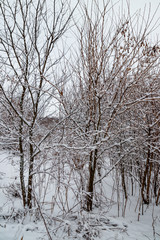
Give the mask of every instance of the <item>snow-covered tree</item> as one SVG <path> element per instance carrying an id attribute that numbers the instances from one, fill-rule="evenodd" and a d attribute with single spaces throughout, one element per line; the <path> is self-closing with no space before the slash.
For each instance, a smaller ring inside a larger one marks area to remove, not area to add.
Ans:
<path id="1" fill-rule="evenodd" d="M 18 150 L 20 158 L 20 177 L 21 189 L 23 201 L 23 205 L 32 208 L 32 196 L 33 174 L 35 158 L 41 150 L 42 138 L 38 139 L 39 134 L 38 127 L 39 129 L 38 120 L 43 117 L 47 110 L 47 106 L 52 97 L 56 96 L 56 93 L 59 82 L 53 76 L 54 67 L 60 60 L 64 54 L 62 49 L 60 54 L 58 51 L 58 43 L 70 25 L 70 21 L 76 6 L 77 2 L 75 2 L 72 10 L 66 0 L 58 2 L 55 0 L 50 2 L 45 0 L 35 0 L 37 1 L 27 0 L 10 1 L 0 0 L 0 18 L 1 22 L 0 37 L 0 47 L 1 51 L 0 62 L 1 71 L 0 76 L 0 89 L 4 100 L 3 105 L 12 117 L 12 120 L 18 143 Z M 26 188 L 24 178 L 24 169 L 27 165 L 28 173 L 27 191 Z M 48 80 L 54 87 L 51 91 L 51 86 L 48 84 Z"/>
<path id="2" fill-rule="evenodd" d="M 78 49 L 74 55 L 74 62 L 72 65 L 72 86 L 65 90 L 61 98 L 61 102 L 65 113 L 71 115 L 68 125 L 68 136 L 67 140 L 68 146 L 68 151 L 74 150 L 77 154 L 78 160 L 75 159 L 77 165 L 81 166 L 82 173 L 84 173 L 82 190 L 86 197 L 86 208 L 88 211 L 92 210 L 96 186 L 107 174 L 105 160 L 109 156 L 113 166 L 118 168 L 122 180 L 121 183 L 127 200 L 127 194 L 126 178 L 131 170 L 131 165 L 135 166 L 137 164 L 132 160 L 136 150 L 135 143 L 134 127 L 138 128 L 133 124 L 137 124 L 138 118 L 133 112 L 143 101 L 148 102 L 152 98 L 157 102 L 158 92 L 154 96 L 150 90 L 149 81 L 158 83 L 158 72 L 156 72 L 159 59 L 159 47 L 157 43 L 153 46 L 149 46 L 147 42 L 147 38 L 150 31 L 150 19 L 144 24 L 143 20 L 137 24 L 138 17 L 132 19 L 129 12 L 122 18 L 117 18 L 114 12 L 114 7 L 110 5 L 109 1 L 101 7 L 97 5 L 97 1 L 92 1 L 90 10 L 85 5 L 82 10 L 82 18 L 84 21 L 81 26 L 77 26 L 78 32 Z M 143 81 L 146 81 L 147 88 L 139 93 L 136 92 L 140 90 L 138 86 L 143 85 Z M 148 115 L 147 111 L 144 107 L 145 114 Z M 137 136 L 140 138 L 141 130 Z M 147 144 L 147 138 L 143 140 Z M 131 118 L 134 114 L 134 119 Z"/>

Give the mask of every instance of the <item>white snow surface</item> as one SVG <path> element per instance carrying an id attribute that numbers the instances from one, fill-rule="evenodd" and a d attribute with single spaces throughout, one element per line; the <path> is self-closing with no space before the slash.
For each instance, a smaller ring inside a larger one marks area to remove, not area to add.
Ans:
<path id="1" fill-rule="evenodd" d="M 53 240 L 66 239 L 70 240 L 77 239 L 94 239 L 109 240 L 113 239 L 120 240 L 156 240 L 160 239 L 160 206 L 157 207 L 152 204 L 144 208 L 144 215 L 140 215 L 140 219 L 138 222 L 138 209 L 136 212 L 135 210 L 137 202 L 137 197 L 130 197 L 127 204 L 125 217 L 121 217 L 121 208 L 120 211 L 120 217 L 117 216 L 117 204 L 113 204 L 111 207 L 101 208 L 96 208 L 90 213 L 84 212 L 73 212 L 61 218 L 62 217 L 52 216 L 58 219 L 58 224 L 54 223 L 49 229 L 51 236 Z M 48 238 L 44 224 L 42 220 L 35 220 L 34 216 L 28 215 L 22 218 L 10 219 L 10 213 L 15 214 L 20 210 L 23 210 L 21 199 L 15 198 L 10 198 L 6 194 L 6 188 L 10 183 L 19 183 L 18 170 L 18 164 L 16 164 L 17 158 L 13 157 L 7 152 L 1 151 L 0 154 L 0 240 L 47 240 Z M 109 187 L 105 191 L 110 191 Z M 91 235 L 87 236 L 89 232 Z"/>

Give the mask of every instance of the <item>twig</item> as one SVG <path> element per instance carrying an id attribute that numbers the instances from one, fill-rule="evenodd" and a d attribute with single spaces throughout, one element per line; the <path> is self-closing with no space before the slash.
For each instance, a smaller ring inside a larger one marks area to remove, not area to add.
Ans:
<path id="1" fill-rule="evenodd" d="M 47 232 L 49 239 L 52 240 L 52 238 L 50 234 L 49 230 L 47 226 L 47 224 L 43 215 L 39 204 L 34 194 L 34 197 L 38 207 L 38 209 L 42 218 L 43 222 Z"/>

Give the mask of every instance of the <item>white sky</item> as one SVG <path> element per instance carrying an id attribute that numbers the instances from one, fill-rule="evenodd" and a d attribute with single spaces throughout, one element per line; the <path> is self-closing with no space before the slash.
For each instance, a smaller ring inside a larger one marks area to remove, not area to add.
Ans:
<path id="1" fill-rule="evenodd" d="M 130 7 L 130 12 L 132 16 L 135 12 L 140 13 L 141 16 L 143 15 L 145 8 L 145 20 L 148 16 L 149 12 L 151 13 L 150 16 L 150 20 L 156 10 L 156 12 L 155 16 L 150 27 L 157 26 L 158 26 L 157 20 L 159 23 L 159 27 L 157 27 L 155 31 L 150 35 L 149 39 L 154 42 L 157 42 L 158 37 L 160 40 L 160 0 L 110 0 L 112 4 L 113 6 L 114 4 L 114 11 L 118 14 L 120 11 L 120 16 L 122 16 L 122 8 L 123 10 L 123 14 L 127 14 L 127 3 L 129 3 Z M 74 38 L 74 29 L 73 32 L 70 34 L 67 33 L 68 41 L 67 39 L 67 44 L 70 45 L 74 44 L 75 39 Z M 80 13 L 76 10 L 75 18 L 78 23 L 79 25 L 80 23 Z M 84 4 L 89 6 L 92 1 L 93 0 L 80 0 L 81 5 L 83 2 Z M 108 0 L 96 0 L 100 6 L 103 6 L 103 2 L 107 3 Z M 75 5 L 76 0 L 69 0 L 71 1 L 71 5 Z M 141 18 L 140 22 L 141 20 L 142 22 L 142 16 Z M 80 12 L 82 11 L 80 10 L 79 10 Z M 159 9 L 158 7 L 159 5 Z"/>
<path id="2" fill-rule="evenodd" d="M 130 0 L 130 7 L 132 12 L 134 12 L 141 8 L 143 11 L 145 7 L 146 4 L 146 9 L 148 13 L 150 5 L 151 7 L 151 14 L 155 14 L 154 13 L 156 10 L 157 8 L 157 11 L 155 17 L 155 21 L 158 20 L 159 17 L 159 25 L 160 23 L 160 0 Z M 160 27 L 158 27 L 156 31 L 160 36 Z M 159 5 L 159 9 L 158 7 Z"/>
<path id="3" fill-rule="evenodd" d="M 160 0 L 111 0 L 112 4 L 115 4 L 115 9 L 122 8 L 125 10 L 123 11 L 127 11 L 127 4 L 125 3 L 129 3 L 130 7 L 131 13 L 132 14 L 136 12 L 141 9 L 141 14 L 143 13 L 145 6 L 146 8 L 146 17 L 149 12 L 151 9 L 151 16 L 155 12 L 158 6 L 159 6 L 159 7 L 156 14 L 155 19 L 155 20 L 159 18 L 160 18 L 160 4 Z M 101 3 L 104 1 L 102 0 L 98 0 L 97 2 Z M 84 0 L 84 2 L 89 2 L 92 0 Z M 103 2 L 107 2 L 107 0 L 104 0 L 105 1 Z M 159 29 L 159 34 L 160 32 L 160 27 Z"/>

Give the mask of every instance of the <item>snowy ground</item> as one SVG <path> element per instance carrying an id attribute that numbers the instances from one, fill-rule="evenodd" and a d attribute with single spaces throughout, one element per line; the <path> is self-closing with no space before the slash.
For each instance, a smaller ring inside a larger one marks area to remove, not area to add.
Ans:
<path id="1" fill-rule="evenodd" d="M 89 240 L 94 239 L 109 240 L 113 239 L 120 240 L 160 240 L 160 208 L 152 205 L 144 209 L 144 216 L 140 215 L 140 221 L 137 221 L 138 217 L 138 211 L 135 212 L 135 208 L 138 200 L 134 197 L 130 197 L 128 201 L 125 217 L 117 217 L 117 205 L 113 205 L 111 209 L 107 208 L 100 208 L 94 209 L 92 213 L 82 212 L 73 212 L 65 216 L 67 217 L 54 216 L 53 224 L 50 224 L 49 231 L 53 240 L 64 239 L 85 239 Z M 9 154 L 1 151 L 0 154 L 0 240 L 43 240 L 48 239 L 43 221 L 35 219 L 31 214 L 20 218 L 22 209 L 21 201 L 17 198 L 12 197 L 5 191 L 8 185 L 18 183 L 18 171 L 15 157 L 14 160 Z M 120 216 L 121 214 L 121 207 L 120 209 Z"/>

